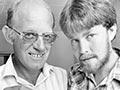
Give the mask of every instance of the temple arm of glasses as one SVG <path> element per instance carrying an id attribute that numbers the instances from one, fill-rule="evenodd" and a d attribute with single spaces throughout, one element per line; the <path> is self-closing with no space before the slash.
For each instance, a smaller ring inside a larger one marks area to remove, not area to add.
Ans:
<path id="1" fill-rule="evenodd" d="M 13 30 L 20 35 L 21 35 L 21 33 L 17 31 L 17 30 L 13 28 L 9 25 L 7 25 L 9 28 Z"/>

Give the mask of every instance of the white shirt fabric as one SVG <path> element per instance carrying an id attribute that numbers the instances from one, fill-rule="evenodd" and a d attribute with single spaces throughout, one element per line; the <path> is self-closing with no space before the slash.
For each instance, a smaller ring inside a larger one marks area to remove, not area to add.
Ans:
<path id="1" fill-rule="evenodd" d="M 13 65 L 12 58 L 11 56 L 10 56 L 6 64 L 5 64 L 1 66 L 0 67 L 0 90 L 67 90 L 67 74 L 65 70 L 61 68 L 49 65 L 46 63 L 44 66 L 43 71 L 39 76 L 37 80 L 36 85 L 34 85 L 25 80 L 18 76 Z"/>

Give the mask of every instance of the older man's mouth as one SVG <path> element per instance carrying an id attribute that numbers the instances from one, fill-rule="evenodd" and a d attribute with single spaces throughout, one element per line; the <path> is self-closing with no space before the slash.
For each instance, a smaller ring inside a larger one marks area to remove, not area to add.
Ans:
<path id="1" fill-rule="evenodd" d="M 46 54 L 44 53 L 37 54 L 35 53 L 30 53 L 28 54 L 35 58 L 40 58 L 44 56 Z"/>

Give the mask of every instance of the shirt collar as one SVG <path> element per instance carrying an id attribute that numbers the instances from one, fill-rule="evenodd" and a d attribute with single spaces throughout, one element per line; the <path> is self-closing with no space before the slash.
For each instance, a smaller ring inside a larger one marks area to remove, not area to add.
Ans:
<path id="1" fill-rule="evenodd" d="M 112 78 L 112 80 L 115 79 L 119 81 L 120 81 L 120 50 L 116 48 L 113 48 L 117 54 L 118 55 L 118 59 L 113 69 L 112 70 L 109 75 L 110 78 L 108 79 Z"/>
<path id="2" fill-rule="evenodd" d="M 2 76 L 3 78 L 7 76 L 13 76 L 17 77 L 17 73 L 14 67 L 12 59 L 12 54 L 11 54 L 6 63 L 4 68 Z M 43 72 L 44 76 L 48 76 L 52 73 L 50 72 L 53 72 L 53 66 L 50 65 L 46 63 L 45 64 L 43 68 Z"/>
<path id="3" fill-rule="evenodd" d="M 3 71 L 3 76 L 2 74 L 3 78 L 7 76 L 13 76 L 17 77 L 17 74 L 14 67 L 12 59 L 12 54 L 11 54 L 6 63 Z"/>
<path id="4" fill-rule="evenodd" d="M 114 79 L 115 79 L 120 81 L 120 57 L 116 64 L 114 69 L 113 78 Z"/>
<path id="5" fill-rule="evenodd" d="M 50 65 L 46 63 L 45 62 L 42 73 L 40 74 L 36 82 L 36 85 L 38 85 L 43 82 L 51 75 L 52 75 L 52 72 L 54 72 L 53 68 L 54 70 L 53 66 Z"/>
<path id="6" fill-rule="evenodd" d="M 17 79 L 17 82 L 21 82 L 22 81 L 19 80 L 23 80 L 18 77 L 20 76 L 18 76 L 13 64 L 12 58 L 12 54 L 11 54 L 6 63 L 4 66 L 4 68 L 2 72 L 2 78 L 10 77 L 14 77 L 12 78 L 16 79 L 14 83 L 10 84 L 12 85 L 9 85 L 8 89 L 10 87 L 16 86 L 19 86 L 16 82 Z M 46 63 L 45 62 L 42 73 L 40 74 L 38 80 L 37 79 L 38 83 L 37 81 L 36 85 L 43 82 L 45 80 L 49 77 L 54 70 L 53 66 L 50 65 Z M 24 83 L 26 82 L 22 82 L 23 83 Z M 28 84 L 30 84 L 29 82 Z"/>
<path id="7" fill-rule="evenodd" d="M 53 71 L 53 66 L 50 65 L 46 63 L 45 64 L 43 68 L 43 73 L 45 76 L 49 76 Z"/>

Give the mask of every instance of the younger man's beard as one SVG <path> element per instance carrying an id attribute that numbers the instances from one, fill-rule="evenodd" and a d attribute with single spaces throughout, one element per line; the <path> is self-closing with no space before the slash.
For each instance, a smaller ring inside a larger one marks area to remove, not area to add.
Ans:
<path id="1" fill-rule="evenodd" d="M 106 53 L 105 53 L 106 55 L 100 60 L 101 62 L 98 68 L 96 67 L 96 69 L 95 69 L 96 71 L 93 71 L 93 70 L 92 71 L 90 67 L 87 67 L 85 71 L 83 69 L 85 65 L 83 64 L 82 60 L 89 59 L 89 58 L 98 58 L 98 56 L 94 54 L 86 54 L 86 55 L 82 55 L 83 56 L 79 55 L 79 57 L 77 57 L 75 55 L 73 55 L 73 59 L 74 59 L 74 65 L 75 63 L 79 63 L 80 64 L 80 67 L 79 70 L 83 72 L 88 74 L 88 73 L 94 73 L 97 72 L 100 69 L 105 66 L 106 63 L 109 61 L 109 58 L 110 58 L 110 54 L 112 50 L 111 49 L 110 43 L 108 41 L 106 46 Z M 89 66 L 90 66 L 90 65 Z"/>

